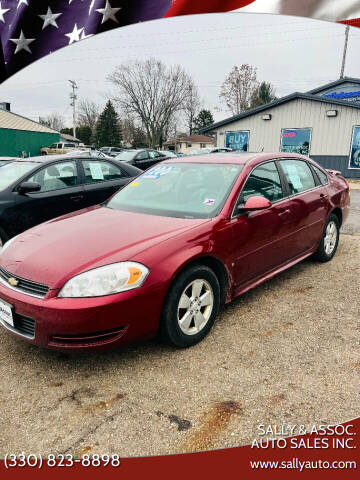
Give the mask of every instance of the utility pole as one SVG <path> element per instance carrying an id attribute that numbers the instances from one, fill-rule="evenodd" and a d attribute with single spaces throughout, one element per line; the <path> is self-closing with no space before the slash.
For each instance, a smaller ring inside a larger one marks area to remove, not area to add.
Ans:
<path id="1" fill-rule="evenodd" d="M 344 78 L 345 68 L 347 52 L 348 45 L 349 39 L 349 35 L 350 27 L 351 26 L 347 25 L 345 31 L 345 42 L 343 55 L 341 72 L 340 79 Z"/>
<path id="2" fill-rule="evenodd" d="M 76 137 L 76 102 L 77 98 L 76 91 L 78 88 L 78 87 L 75 81 L 71 80 L 69 80 L 69 82 L 72 88 L 72 92 L 70 95 L 71 102 L 70 104 L 73 108 L 73 136 Z"/>

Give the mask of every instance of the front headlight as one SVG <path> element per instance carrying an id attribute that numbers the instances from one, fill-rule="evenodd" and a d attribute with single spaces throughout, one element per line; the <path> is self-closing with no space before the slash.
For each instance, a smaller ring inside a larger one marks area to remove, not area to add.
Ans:
<path id="1" fill-rule="evenodd" d="M 106 296 L 122 292 L 140 287 L 143 283 L 149 272 L 148 268 L 141 264 L 133 262 L 122 262 L 97 268 L 78 275 L 69 280 L 59 292 L 58 296 L 64 298 L 73 298 L 96 297 Z"/>

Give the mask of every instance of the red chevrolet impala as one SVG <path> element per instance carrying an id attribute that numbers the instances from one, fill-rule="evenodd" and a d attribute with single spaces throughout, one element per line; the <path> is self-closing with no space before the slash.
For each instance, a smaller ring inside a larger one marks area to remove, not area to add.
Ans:
<path id="1" fill-rule="evenodd" d="M 148 170 L 112 197 L 107 203 L 58 218 L 31 229 L 9 241 L 0 253 L 0 322 L 9 332 L 36 345 L 57 349 L 78 351 L 113 347 L 154 336 L 158 331 L 167 342 L 178 347 L 191 346 L 203 339 L 210 331 L 222 305 L 311 255 L 321 262 L 330 261 L 337 250 L 340 228 L 348 214 L 350 200 L 348 183 L 336 172 L 326 171 L 307 157 L 295 154 L 234 154 L 230 153 L 171 159 Z"/>

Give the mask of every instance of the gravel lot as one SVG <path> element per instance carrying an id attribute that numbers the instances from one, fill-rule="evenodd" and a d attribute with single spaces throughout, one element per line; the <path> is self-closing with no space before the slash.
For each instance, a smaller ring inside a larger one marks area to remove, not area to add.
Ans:
<path id="1" fill-rule="evenodd" d="M 171 349 L 154 341 L 110 353 L 74 357 L 35 348 L 0 331 L 0 457 L 9 452 L 42 453 L 117 453 L 123 456 L 138 456 L 173 453 L 242 445 L 253 441 L 257 424 L 333 424 L 359 416 L 360 365 L 359 356 L 359 328 L 360 222 L 360 189 L 352 192 L 353 210 L 349 225 L 343 229 L 353 235 L 343 235 L 337 255 L 328 265 L 305 261 L 242 297 L 225 308 L 210 336 L 195 348 L 181 351 Z"/>

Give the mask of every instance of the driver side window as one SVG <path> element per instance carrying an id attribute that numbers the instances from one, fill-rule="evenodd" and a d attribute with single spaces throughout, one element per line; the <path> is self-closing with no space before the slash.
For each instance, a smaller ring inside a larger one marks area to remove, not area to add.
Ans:
<path id="1" fill-rule="evenodd" d="M 50 165 L 36 173 L 33 177 L 29 178 L 28 181 L 38 183 L 42 186 L 40 192 L 47 192 L 76 186 L 78 183 L 78 178 L 77 167 L 76 162 L 72 161 L 70 162 L 64 162 Z"/>
<path id="2" fill-rule="evenodd" d="M 283 192 L 280 177 L 275 162 L 268 162 L 257 167 L 252 171 L 245 184 L 242 191 L 242 200 L 244 204 L 251 196 L 261 196 L 273 202 L 283 198 Z"/>

